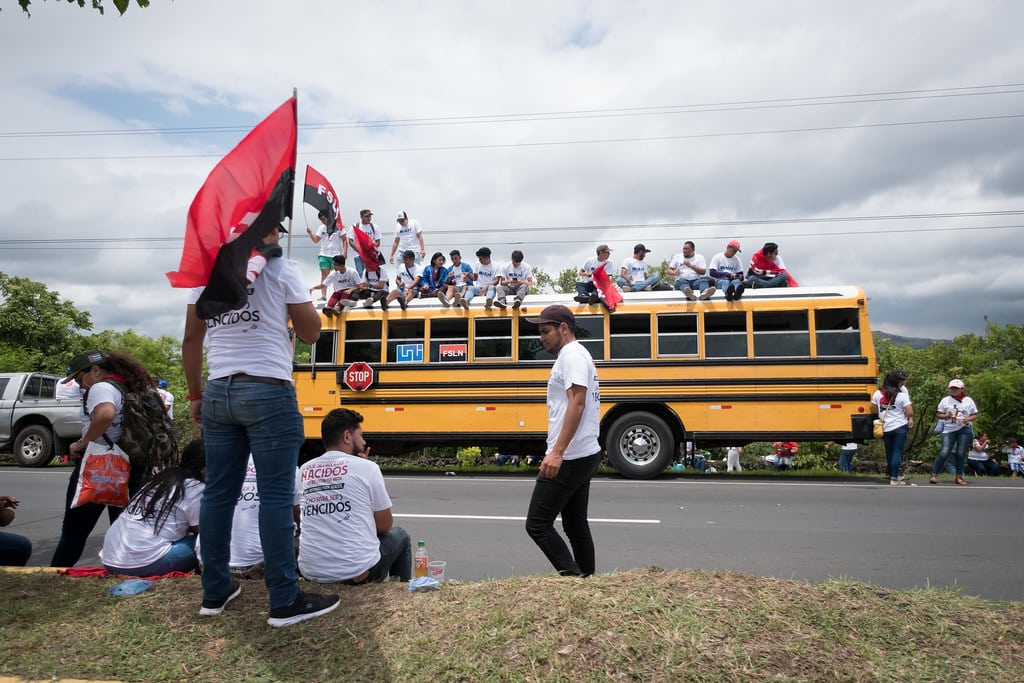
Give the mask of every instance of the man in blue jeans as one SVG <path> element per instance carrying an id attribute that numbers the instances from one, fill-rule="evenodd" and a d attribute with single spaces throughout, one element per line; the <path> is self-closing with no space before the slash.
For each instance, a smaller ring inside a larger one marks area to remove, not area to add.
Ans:
<path id="1" fill-rule="evenodd" d="M 339 604 L 339 596 L 304 593 L 299 589 L 294 548 L 293 500 L 297 457 L 305 437 L 291 377 L 292 349 L 288 326 L 289 318 L 297 337 L 311 344 L 319 338 L 321 322 L 295 263 L 274 257 L 281 254 L 280 248 L 266 253 L 265 265 L 249 265 L 248 299 L 244 307 L 202 320 L 195 309 L 200 292 L 196 289 L 188 306 L 182 352 L 191 420 L 202 428 L 207 457 L 206 485 L 200 511 L 203 565 L 203 598 L 200 616 L 219 615 L 240 592 L 240 585 L 229 574 L 231 528 L 234 509 L 245 478 L 250 451 L 255 466 L 260 500 L 259 529 L 265 564 L 264 580 L 270 597 L 269 624 L 275 627 L 285 626 L 328 613 Z M 202 346 L 208 334 L 208 381 L 202 389 Z M 277 227 L 264 240 L 265 245 L 275 246 L 280 238 Z"/>
<path id="2" fill-rule="evenodd" d="M 553 305 L 545 308 L 538 317 L 526 319 L 539 326 L 540 342 L 547 351 L 557 356 L 547 386 L 548 425 L 547 452 L 542 460 L 527 514 L 526 531 L 561 575 L 588 576 L 594 573 L 596 565 L 594 544 L 587 519 L 590 481 L 600 461 L 600 446 L 598 442 L 600 393 L 596 368 L 590 353 L 576 339 L 576 325 L 573 313 L 565 306 Z M 561 513 L 564 530 L 572 547 L 572 552 L 554 528 L 554 521 Z"/>

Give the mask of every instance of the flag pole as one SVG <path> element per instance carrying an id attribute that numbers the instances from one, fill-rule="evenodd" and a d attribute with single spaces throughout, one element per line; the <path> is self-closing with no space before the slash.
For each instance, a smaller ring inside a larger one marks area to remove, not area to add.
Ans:
<path id="1" fill-rule="evenodd" d="M 286 253 L 287 258 L 291 259 L 292 227 L 292 215 L 288 216 Z M 292 183 L 293 185 L 293 205 L 290 209 L 289 214 L 294 213 L 294 197 L 295 175 L 297 175 L 297 139 L 292 160 L 292 166 L 294 170 Z M 297 88 L 293 86 L 293 97 L 296 102 L 296 139 L 297 137 Z"/>

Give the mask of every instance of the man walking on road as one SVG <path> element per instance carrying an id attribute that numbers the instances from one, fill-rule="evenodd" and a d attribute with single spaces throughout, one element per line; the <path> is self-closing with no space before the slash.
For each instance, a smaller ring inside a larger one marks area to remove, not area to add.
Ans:
<path id="1" fill-rule="evenodd" d="M 576 340 L 576 326 L 574 314 L 566 306 L 552 305 L 544 309 L 539 316 L 527 320 L 538 325 L 541 343 L 547 351 L 557 356 L 547 386 L 548 424 L 547 451 L 541 465 L 529 506 L 526 523 L 526 531 L 561 575 L 588 576 L 595 572 L 595 551 L 587 517 L 590 483 L 600 461 L 600 447 L 598 442 L 600 393 L 596 368 L 590 353 Z M 563 528 L 572 548 L 572 553 L 554 527 L 554 520 L 562 514 Z"/>

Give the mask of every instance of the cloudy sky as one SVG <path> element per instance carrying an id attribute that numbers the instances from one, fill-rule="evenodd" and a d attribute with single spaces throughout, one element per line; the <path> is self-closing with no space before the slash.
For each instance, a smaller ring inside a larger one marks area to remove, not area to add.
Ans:
<path id="1" fill-rule="evenodd" d="M 185 293 L 170 288 L 163 273 L 177 268 L 188 205 L 212 168 L 252 127 L 298 89 L 298 181 L 309 163 L 333 181 L 347 222 L 369 207 L 391 241 L 395 212 L 405 209 L 424 226 L 428 252 L 488 245 L 501 257 L 520 247 L 530 263 L 553 274 L 586 260 L 600 241 L 612 244 L 617 262 L 643 241 L 656 262 L 672 257 L 689 238 L 709 260 L 731 238 L 741 239 L 745 259 L 765 241 L 777 241 L 788 266 L 802 284 L 856 284 L 867 290 L 874 328 L 901 335 L 943 338 L 983 330 L 985 320 L 1019 324 L 1024 318 L 1019 271 L 1024 239 L 1024 4 L 1013 0 L 690 2 L 671 1 L 349 2 L 338 0 L 154 0 L 153 7 L 103 15 L 57 0 L 35 1 L 28 19 L 13 0 L 0 0 L 0 175 L 0 271 L 41 281 L 92 313 L 95 329 L 129 328 L 148 335 L 182 335 Z M 291 252 L 312 285 L 319 280 L 314 247 L 303 232 L 316 213 L 302 203 L 297 189 Z"/>

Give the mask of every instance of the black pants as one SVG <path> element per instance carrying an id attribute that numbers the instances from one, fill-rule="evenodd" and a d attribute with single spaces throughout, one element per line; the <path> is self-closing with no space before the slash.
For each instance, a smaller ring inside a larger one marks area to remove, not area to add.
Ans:
<path id="1" fill-rule="evenodd" d="M 526 523 L 526 531 L 560 574 L 589 576 L 595 572 L 595 551 L 587 517 L 588 511 L 590 481 L 600 462 L 600 452 L 584 458 L 563 461 L 557 475 L 552 479 L 537 478 L 529 506 Z M 563 528 L 572 548 L 572 552 L 554 528 L 554 522 L 558 514 L 562 515 Z"/>
<path id="2" fill-rule="evenodd" d="M 123 508 L 90 503 L 74 508 L 70 507 L 76 491 L 81 469 L 81 458 L 76 461 L 69 480 L 66 496 L 65 510 L 60 539 L 51 562 L 51 567 L 72 567 L 79 561 L 89 538 L 105 507 L 111 524 L 116 520 Z M 130 498 L 139 490 L 148 478 L 144 469 L 133 467 L 130 472 L 128 485 Z"/>

